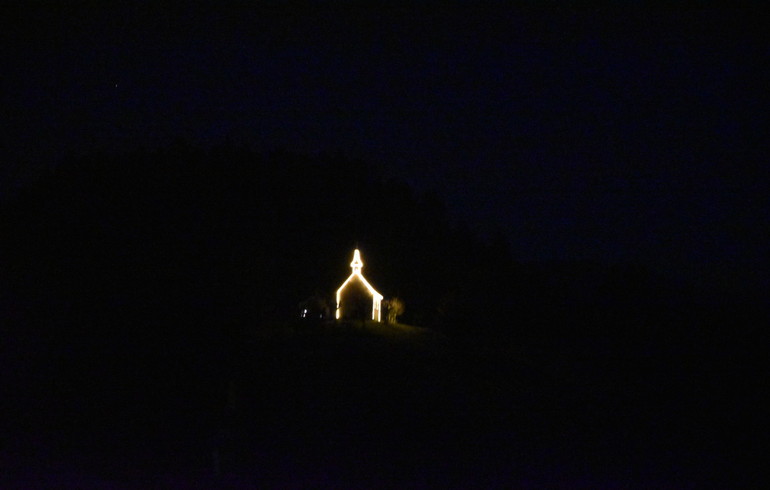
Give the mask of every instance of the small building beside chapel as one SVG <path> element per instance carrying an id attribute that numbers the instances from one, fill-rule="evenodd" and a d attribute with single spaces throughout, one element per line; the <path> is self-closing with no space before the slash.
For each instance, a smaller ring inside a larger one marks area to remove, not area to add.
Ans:
<path id="1" fill-rule="evenodd" d="M 359 250 L 355 248 L 353 259 L 351 263 L 352 273 L 336 292 L 336 319 L 354 319 L 369 318 L 380 323 L 383 296 L 374 289 L 361 273 L 363 266 Z"/>

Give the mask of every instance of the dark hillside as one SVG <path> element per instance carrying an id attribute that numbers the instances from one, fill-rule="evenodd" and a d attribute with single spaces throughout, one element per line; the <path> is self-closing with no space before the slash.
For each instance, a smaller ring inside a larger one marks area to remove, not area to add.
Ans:
<path id="1" fill-rule="evenodd" d="M 245 352 L 243 347 L 253 329 L 294 318 L 299 301 L 318 290 L 330 295 L 346 275 L 350 252 L 355 245 L 362 247 L 370 275 L 385 294 L 408 298 L 404 320 L 439 326 L 438 302 L 460 279 L 461 269 L 485 256 L 485 245 L 451 227 L 441 204 L 433 197 L 420 195 L 400 181 L 382 182 L 361 163 L 338 157 L 277 153 L 265 155 L 230 148 L 206 150 L 179 147 L 163 152 L 89 156 L 71 160 L 3 206 L 2 275 L 5 336 L 3 382 L 16 397 L 4 397 L 3 402 L 12 422 L 5 428 L 15 434 L 12 452 L 36 460 L 39 441 L 52 458 L 148 458 L 171 463 L 169 445 L 183 444 L 199 457 L 217 432 L 232 376 L 246 376 L 246 380 L 274 378 L 275 372 L 241 374 L 243 359 L 252 356 L 283 359 L 284 346 L 260 347 L 263 351 Z"/>
<path id="2" fill-rule="evenodd" d="M 22 483 L 34 473 L 56 474 L 61 467 L 111 481 L 142 482 L 165 475 L 188 483 L 198 478 L 232 478 L 264 484 L 372 484 L 458 486 L 542 481 L 557 486 L 674 485 L 684 482 L 751 479 L 751 474 L 737 472 L 752 441 L 744 429 L 754 422 L 758 347 L 752 341 L 762 312 L 753 305 L 704 301 L 646 266 L 590 263 L 516 264 L 502 238 L 482 240 L 450 219 L 441 200 L 397 180 L 384 181 L 363 163 L 332 155 L 262 154 L 231 147 L 204 150 L 181 146 L 166 151 L 78 157 L 3 204 L 0 271 L 3 347 L 4 425 L 3 472 Z M 299 302 L 316 292 L 330 296 L 346 275 L 354 246 L 361 248 L 368 276 L 386 297 L 399 296 L 407 305 L 401 321 L 431 329 L 376 330 L 364 325 L 294 324 Z"/>

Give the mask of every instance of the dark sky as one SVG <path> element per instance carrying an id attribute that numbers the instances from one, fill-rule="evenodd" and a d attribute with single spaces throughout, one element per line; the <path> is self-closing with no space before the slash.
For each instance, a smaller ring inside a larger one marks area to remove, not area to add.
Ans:
<path id="1" fill-rule="evenodd" d="M 70 152 L 160 146 L 181 138 L 205 145 L 230 140 L 260 149 L 281 148 L 300 151 L 337 151 L 371 162 L 386 175 L 401 175 L 421 189 L 435 189 L 445 197 L 452 213 L 484 233 L 496 225 L 506 231 L 518 259 L 585 259 L 655 263 L 665 267 L 728 263 L 749 268 L 766 260 L 764 242 L 768 219 L 767 139 L 770 44 L 763 40 L 767 24 L 752 12 L 668 10 L 503 10 L 444 8 L 332 11 L 328 9 L 253 11 L 241 8 L 180 10 L 80 7 L 4 7 L 0 32 L 2 132 L 0 187 L 4 194 Z"/>

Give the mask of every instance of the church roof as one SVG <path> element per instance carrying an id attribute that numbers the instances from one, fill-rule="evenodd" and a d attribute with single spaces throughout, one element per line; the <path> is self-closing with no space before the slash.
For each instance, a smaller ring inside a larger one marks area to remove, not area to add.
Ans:
<path id="1" fill-rule="evenodd" d="M 384 297 L 373 288 L 369 282 L 363 277 L 361 270 L 363 267 L 363 263 L 361 259 L 359 250 L 355 248 L 353 260 L 350 265 L 353 272 L 340 287 L 337 291 L 338 296 L 348 283 L 355 278 L 359 279 L 364 284 L 367 289 L 375 298 L 381 299 Z"/>

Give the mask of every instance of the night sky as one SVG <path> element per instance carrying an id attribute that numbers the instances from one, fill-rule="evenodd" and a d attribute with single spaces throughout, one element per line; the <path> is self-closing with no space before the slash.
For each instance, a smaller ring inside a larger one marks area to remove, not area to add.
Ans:
<path id="1" fill-rule="evenodd" d="M 386 177 L 397 175 L 423 190 L 435 190 L 444 197 L 453 216 L 483 234 L 499 227 L 508 235 L 515 258 L 525 261 L 567 259 L 653 263 L 663 269 L 689 269 L 729 264 L 739 269 L 756 269 L 767 262 L 762 244 L 768 221 L 766 154 L 768 63 L 770 52 L 761 19 L 749 12 L 670 10 L 504 10 L 444 8 L 369 10 L 317 8 L 298 10 L 96 8 L 84 5 L 76 8 L 5 7 L 0 35 L 2 131 L 0 188 L 6 196 L 65 157 L 101 150 L 162 147 L 181 140 L 205 146 L 228 142 L 264 150 L 279 148 L 302 152 L 337 152 L 369 162 Z"/>

